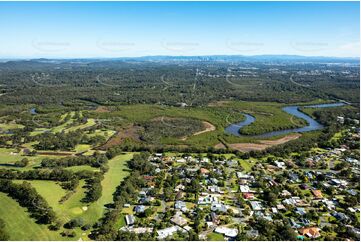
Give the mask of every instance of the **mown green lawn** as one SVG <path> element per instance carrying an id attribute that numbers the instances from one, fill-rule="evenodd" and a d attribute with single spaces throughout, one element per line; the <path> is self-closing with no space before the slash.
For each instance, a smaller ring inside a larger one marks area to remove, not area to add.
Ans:
<path id="1" fill-rule="evenodd" d="M 99 168 L 92 167 L 88 165 L 83 165 L 79 166 L 73 166 L 64 168 L 67 170 L 70 170 L 74 172 L 83 171 L 81 170 L 94 171 L 99 171 Z"/>
<path id="2" fill-rule="evenodd" d="M 66 201 L 62 204 L 59 204 L 59 200 L 65 195 L 67 191 L 61 188 L 61 186 L 54 181 L 35 180 L 28 181 L 36 190 L 48 203 L 52 207 L 56 214 L 59 219 L 64 223 L 68 221 L 69 219 L 74 218 L 80 215 L 84 212 L 82 208 L 84 205 L 81 201 L 85 194 L 85 189 L 81 187 L 86 183 L 84 181 L 80 181 L 80 184 L 75 193 Z M 24 181 L 18 180 L 14 180 L 15 183 L 20 183 Z"/>
<path id="3" fill-rule="evenodd" d="M 224 241 L 224 236 L 222 234 L 218 234 L 218 233 L 213 232 L 211 233 L 207 236 L 208 238 L 208 240 L 215 241 Z"/>
<path id="4" fill-rule="evenodd" d="M 60 220 L 64 223 L 74 218 L 82 218 L 85 224 L 93 224 L 102 217 L 105 211 L 104 205 L 113 202 L 113 194 L 116 188 L 129 172 L 125 170 L 127 167 L 125 162 L 132 158 L 133 153 L 129 153 L 118 156 L 108 161 L 109 169 L 102 182 L 102 195 L 100 199 L 94 203 L 88 204 L 81 201 L 84 197 L 86 191 L 84 187 L 85 181 L 81 180 L 76 192 L 70 196 L 71 197 L 62 204 L 59 204 L 59 201 L 68 191 L 61 188 L 60 184 L 54 181 L 33 180 L 29 181 L 41 196 L 45 198 L 48 203 L 53 209 Z M 8 202 L 9 198 L 4 200 L 1 196 L 0 207 L 0 215 L 4 220 L 8 219 L 7 214 L 14 219 L 9 222 L 9 230 L 15 231 L 11 238 L 17 240 L 63 240 L 63 238 L 55 232 L 49 231 L 46 226 L 42 226 L 38 225 L 30 219 L 28 214 L 25 209 L 14 208 L 19 206 L 16 201 Z M 76 229 L 78 239 L 80 236 L 83 240 L 87 238 L 80 229 Z M 20 234 L 18 231 L 24 222 L 26 227 Z M 86 166 L 80 166 L 78 167 L 72 167 L 81 170 Z M 35 231 L 35 236 L 27 231 Z M 24 182 L 20 180 L 14 181 L 18 183 Z M 96 169 L 88 166 L 87 169 Z M 17 210 L 15 216 L 13 210 Z M 8 206 L 14 207 L 9 210 Z M 88 234 L 89 230 L 84 232 Z M 6 213 L 6 216 L 1 215 Z M 36 232 L 40 230 L 43 232 Z"/>
<path id="5" fill-rule="evenodd" d="M 16 201 L 9 197 L 5 194 L 0 192 L 0 218 L 4 219 L 5 225 L 5 229 L 11 240 L 65 240 L 58 234 L 60 233 L 48 230 L 46 225 L 41 225 L 37 224 L 34 220 L 30 218 L 28 213 L 25 208 L 21 207 Z"/>
<path id="6" fill-rule="evenodd" d="M 21 159 L 21 155 L 19 154 L 13 154 L 16 153 L 16 149 L 2 148 L 0 148 L 0 164 L 9 164 L 13 163 L 18 160 Z"/>
<path id="7" fill-rule="evenodd" d="M 3 168 L 8 168 L 26 170 L 31 169 L 37 166 L 39 166 L 43 158 L 50 157 L 45 155 L 27 156 L 22 156 L 21 153 L 17 153 L 16 149 L 8 148 L 0 148 L 0 169 Z M 24 159 L 25 158 L 26 158 L 30 161 L 28 166 L 23 168 L 14 167 L 12 166 L 7 166 L 13 164 L 17 161 Z M 62 158 L 59 156 L 51 156 L 53 158 Z"/>
<path id="8" fill-rule="evenodd" d="M 77 152 L 77 153 L 86 151 L 92 148 L 92 146 L 87 144 L 79 144 L 75 146 L 75 152 Z"/>
<path id="9" fill-rule="evenodd" d="M 60 185 L 53 181 L 39 180 L 32 180 L 27 182 L 31 183 L 32 187 L 34 187 L 41 196 L 45 198 L 48 203 L 54 210 L 55 212 L 58 207 L 60 198 L 66 194 L 66 190 L 62 189 Z M 18 183 L 22 183 L 24 181 L 20 180 L 14 180 L 14 182 Z"/>
<path id="10" fill-rule="evenodd" d="M 249 161 L 250 160 L 246 160 L 240 159 L 239 161 L 241 166 L 243 167 L 245 172 L 250 172 L 253 166 L 256 162 L 254 161 L 252 165 Z"/>
<path id="11" fill-rule="evenodd" d="M 8 148 L 0 148 L 0 169 L 13 169 L 26 170 L 30 170 L 36 167 L 40 167 L 41 161 L 45 158 L 59 159 L 63 157 L 65 156 L 62 156 L 43 155 L 29 156 L 24 156 L 20 154 L 22 153 L 17 153 L 16 149 Z M 24 167 L 16 167 L 12 165 L 17 161 L 24 159 L 25 158 L 29 160 L 29 162 L 28 166 Z"/>
<path id="12" fill-rule="evenodd" d="M 77 215 L 84 219 L 84 222 L 92 224 L 102 217 L 105 211 L 104 205 L 108 204 L 113 202 L 113 198 L 112 194 L 114 193 L 116 188 L 120 183 L 128 174 L 128 172 L 123 170 L 126 168 L 126 161 L 132 158 L 133 154 L 129 153 L 124 155 L 120 155 L 108 161 L 109 168 L 108 172 L 104 176 L 102 183 L 102 195 L 99 200 L 94 203 L 86 204 L 79 202 L 83 197 L 77 197 L 76 199 L 73 197 L 63 204 L 66 206 L 72 211 L 73 215 L 79 214 Z M 79 196 L 79 193 L 73 195 Z M 82 191 L 83 196 L 85 191 Z M 87 207 L 85 212 L 84 207 Z"/>
<path id="13" fill-rule="evenodd" d="M 133 153 L 128 153 L 126 154 L 117 156 L 114 158 L 108 161 L 109 170 L 105 175 L 104 180 L 103 178 L 102 185 L 103 189 L 102 196 L 99 200 L 99 203 L 104 205 L 105 204 L 110 203 L 114 200 L 112 195 L 115 191 L 116 187 L 121 184 L 120 183 L 129 173 L 130 172 L 126 171 L 127 167 L 127 161 L 131 159 L 133 157 Z"/>
<path id="14" fill-rule="evenodd" d="M 94 124 L 95 126 L 95 120 L 93 119 L 88 119 L 86 123 L 85 124 L 81 124 L 79 125 L 73 126 L 64 130 L 65 132 L 69 132 L 79 130 L 77 129 L 82 129 L 93 126 Z"/>
<path id="15" fill-rule="evenodd" d="M 0 129 L 4 130 L 8 130 L 13 129 L 23 128 L 24 126 L 20 124 L 14 123 L 10 122 L 12 123 L 0 123 Z"/>
<path id="16" fill-rule="evenodd" d="M 74 122 L 75 121 L 71 118 L 69 120 L 61 125 L 55 127 L 51 129 L 52 134 L 53 133 L 57 133 L 62 131 L 70 124 Z M 70 118 L 71 117 L 74 117 L 75 113 L 76 112 L 70 112 L 69 116 L 70 114 Z"/>

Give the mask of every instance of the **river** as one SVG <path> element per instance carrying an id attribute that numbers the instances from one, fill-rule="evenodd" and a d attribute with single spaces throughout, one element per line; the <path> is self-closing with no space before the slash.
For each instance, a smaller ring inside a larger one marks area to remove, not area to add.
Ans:
<path id="1" fill-rule="evenodd" d="M 291 115 L 292 115 L 305 120 L 309 124 L 305 126 L 300 128 L 289 129 L 269 132 L 258 135 L 252 136 L 241 135 L 239 132 L 240 129 L 254 122 L 256 118 L 248 114 L 244 114 L 246 118 L 244 121 L 238 123 L 232 124 L 225 128 L 225 132 L 237 136 L 251 137 L 260 138 L 269 138 L 275 136 L 283 135 L 291 133 L 300 133 L 318 130 L 322 129 L 324 126 L 306 114 L 298 110 L 300 107 L 313 108 L 321 108 L 336 107 L 345 105 L 345 103 L 330 103 L 328 104 L 322 104 L 302 106 L 288 106 L 281 109 Z"/>

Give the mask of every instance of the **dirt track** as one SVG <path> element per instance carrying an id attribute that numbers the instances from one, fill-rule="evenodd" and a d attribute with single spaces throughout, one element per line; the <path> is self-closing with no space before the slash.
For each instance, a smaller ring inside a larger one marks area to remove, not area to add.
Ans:
<path id="1" fill-rule="evenodd" d="M 208 132 L 213 131 L 217 128 L 212 124 L 208 122 L 204 121 L 202 121 L 203 124 L 205 128 L 204 130 L 197 132 L 193 134 L 194 136 L 197 135 Z"/>
<path id="2" fill-rule="evenodd" d="M 202 134 L 208 132 L 213 131 L 217 128 L 214 125 L 206 121 L 202 121 L 203 125 L 206 128 L 202 130 L 192 134 L 192 136 L 194 136 Z M 184 137 L 180 139 L 183 140 L 183 141 L 187 139 L 189 137 Z"/>
<path id="3" fill-rule="evenodd" d="M 273 140 L 260 140 L 259 143 L 240 143 L 228 144 L 229 147 L 233 149 L 238 150 L 242 152 L 257 151 L 263 150 L 269 148 L 269 147 L 285 143 L 292 140 L 298 139 L 301 135 L 302 134 L 291 134 L 286 136 L 279 139 Z M 216 144 L 215 148 L 221 148 L 220 144 Z"/>

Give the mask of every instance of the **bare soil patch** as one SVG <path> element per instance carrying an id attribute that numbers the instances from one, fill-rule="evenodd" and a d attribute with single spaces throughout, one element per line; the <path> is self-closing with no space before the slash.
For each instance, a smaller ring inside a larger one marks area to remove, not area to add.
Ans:
<path id="1" fill-rule="evenodd" d="M 95 111 L 95 112 L 100 113 L 106 113 L 110 112 L 109 108 L 105 106 L 98 106 Z"/>
<path id="2" fill-rule="evenodd" d="M 211 107 L 221 107 L 227 104 L 228 103 L 230 103 L 230 101 L 217 101 L 215 102 L 209 103 L 208 106 Z"/>
<path id="3" fill-rule="evenodd" d="M 70 156 L 74 155 L 74 153 L 68 152 L 55 152 L 47 151 L 41 152 L 43 151 L 38 151 L 37 154 L 39 155 L 43 155 L 52 156 L 50 155 L 57 156 Z"/>
<path id="4" fill-rule="evenodd" d="M 277 145 L 285 143 L 289 141 L 297 139 L 303 135 L 296 133 L 298 134 L 291 134 L 283 137 L 279 139 L 273 140 L 261 140 L 260 142 L 263 144 L 273 145 Z"/>
<path id="5" fill-rule="evenodd" d="M 219 143 L 213 147 L 220 149 L 225 149 L 226 148 L 224 144 L 223 143 Z"/>
<path id="6" fill-rule="evenodd" d="M 264 150 L 272 146 L 283 144 L 289 141 L 297 139 L 302 136 L 300 135 L 302 134 L 291 134 L 275 140 L 260 140 L 259 143 L 239 143 L 229 144 L 228 146 L 232 148 L 233 149 L 238 150 L 242 152 L 257 151 Z M 217 148 L 222 148 L 220 145 L 222 144 L 218 144 L 214 147 Z"/>

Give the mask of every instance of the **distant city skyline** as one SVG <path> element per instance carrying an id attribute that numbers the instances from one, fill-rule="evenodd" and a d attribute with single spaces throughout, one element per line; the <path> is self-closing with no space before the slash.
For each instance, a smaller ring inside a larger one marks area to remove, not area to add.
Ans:
<path id="1" fill-rule="evenodd" d="M 359 57 L 360 47 L 360 2 L 353 2 L 0 2 L 0 58 L 99 58 L 132 57 L 155 55 L 187 56 L 208 55 L 291 55 L 345 57 Z"/>

